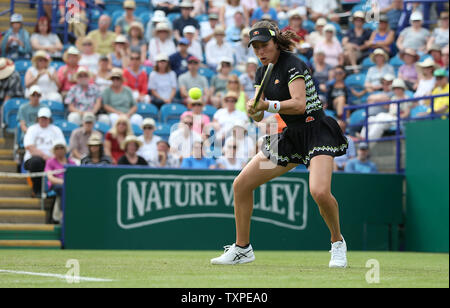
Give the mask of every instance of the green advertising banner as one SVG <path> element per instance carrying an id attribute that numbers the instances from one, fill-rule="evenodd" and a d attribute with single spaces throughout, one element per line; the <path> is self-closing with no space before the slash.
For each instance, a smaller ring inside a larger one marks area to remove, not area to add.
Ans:
<path id="1" fill-rule="evenodd" d="M 234 243 L 235 232 L 232 184 L 238 172 L 200 170 L 121 168 L 68 167 L 65 177 L 65 216 L 63 230 L 63 241 L 66 249 L 221 249 L 223 245 Z M 329 233 L 309 192 L 308 173 L 291 172 L 258 188 L 254 193 L 254 205 L 251 240 L 253 246 L 261 250 L 329 249 Z M 363 175 L 335 174 L 333 181 L 333 192 L 340 203 L 341 220 L 343 233 L 352 249 L 375 249 L 379 250 L 398 249 L 398 225 L 402 223 L 402 176 L 392 175 Z"/>

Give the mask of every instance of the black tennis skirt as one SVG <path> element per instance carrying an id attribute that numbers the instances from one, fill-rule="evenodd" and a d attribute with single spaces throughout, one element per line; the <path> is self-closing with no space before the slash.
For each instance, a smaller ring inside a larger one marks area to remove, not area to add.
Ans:
<path id="1" fill-rule="evenodd" d="M 317 111 L 305 116 L 299 117 L 299 121 L 294 124 L 290 124 L 280 133 L 275 135 L 265 136 L 261 150 L 266 157 L 278 165 L 286 167 L 289 163 L 302 164 L 308 167 L 312 158 L 319 155 L 326 155 L 334 157 L 341 156 L 345 154 L 348 147 L 348 142 L 337 122 L 331 117 L 326 116 L 323 111 Z"/>

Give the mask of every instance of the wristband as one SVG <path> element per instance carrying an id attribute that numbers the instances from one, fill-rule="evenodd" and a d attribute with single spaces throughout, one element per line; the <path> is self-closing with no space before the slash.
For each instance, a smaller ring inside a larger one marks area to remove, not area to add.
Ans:
<path id="1" fill-rule="evenodd" d="M 280 101 L 274 101 L 268 100 L 269 104 L 268 110 L 267 111 L 271 113 L 278 113 L 281 108 L 281 104 Z"/>

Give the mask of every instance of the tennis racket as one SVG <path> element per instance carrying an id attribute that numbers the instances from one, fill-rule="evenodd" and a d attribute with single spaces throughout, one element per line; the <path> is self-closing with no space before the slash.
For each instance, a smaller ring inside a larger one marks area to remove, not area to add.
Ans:
<path id="1" fill-rule="evenodd" d="M 265 72 L 262 80 L 261 85 L 256 95 L 254 103 L 253 108 L 255 108 L 259 102 L 260 99 L 266 87 L 269 82 L 274 65 L 275 64 L 269 63 Z"/>

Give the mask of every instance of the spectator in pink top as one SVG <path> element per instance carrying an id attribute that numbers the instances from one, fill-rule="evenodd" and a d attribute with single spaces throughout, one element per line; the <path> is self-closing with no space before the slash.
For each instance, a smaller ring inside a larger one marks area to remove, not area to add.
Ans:
<path id="1" fill-rule="evenodd" d="M 79 66 L 79 62 L 81 57 L 81 55 L 78 49 L 74 47 L 70 47 L 63 55 L 63 59 L 66 64 L 58 69 L 57 75 L 60 87 L 60 92 L 64 97 L 72 87 L 77 84 L 75 77 L 77 71 Z"/>
<path id="2" fill-rule="evenodd" d="M 323 33 L 324 31 L 324 40 L 318 42 L 314 48 L 317 49 L 323 50 L 325 54 L 325 63 L 333 67 L 344 64 L 344 56 L 343 49 L 340 42 L 336 37 L 336 31 L 335 27 L 331 24 L 327 24 L 324 28 Z"/>
<path id="3" fill-rule="evenodd" d="M 206 115 L 202 113 L 203 111 L 204 103 L 202 99 L 194 100 L 190 98 L 188 100 L 188 106 L 190 110 L 185 112 L 181 115 L 181 119 L 182 118 L 187 115 L 191 115 L 193 118 L 193 125 L 192 130 L 197 133 L 201 135 L 203 132 L 204 127 L 210 123 L 210 118 Z"/>
<path id="4" fill-rule="evenodd" d="M 410 48 L 407 48 L 401 52 L 400 56 L 404 63 L 399 69 L 398 74 L 398 78 L 403 80 L 409 90 L 414 91 L 417 89 L 418 81 L 418 73 L 416 69 L 416 64 L 419 60 L 419 56 L 415 50 Z"/>

